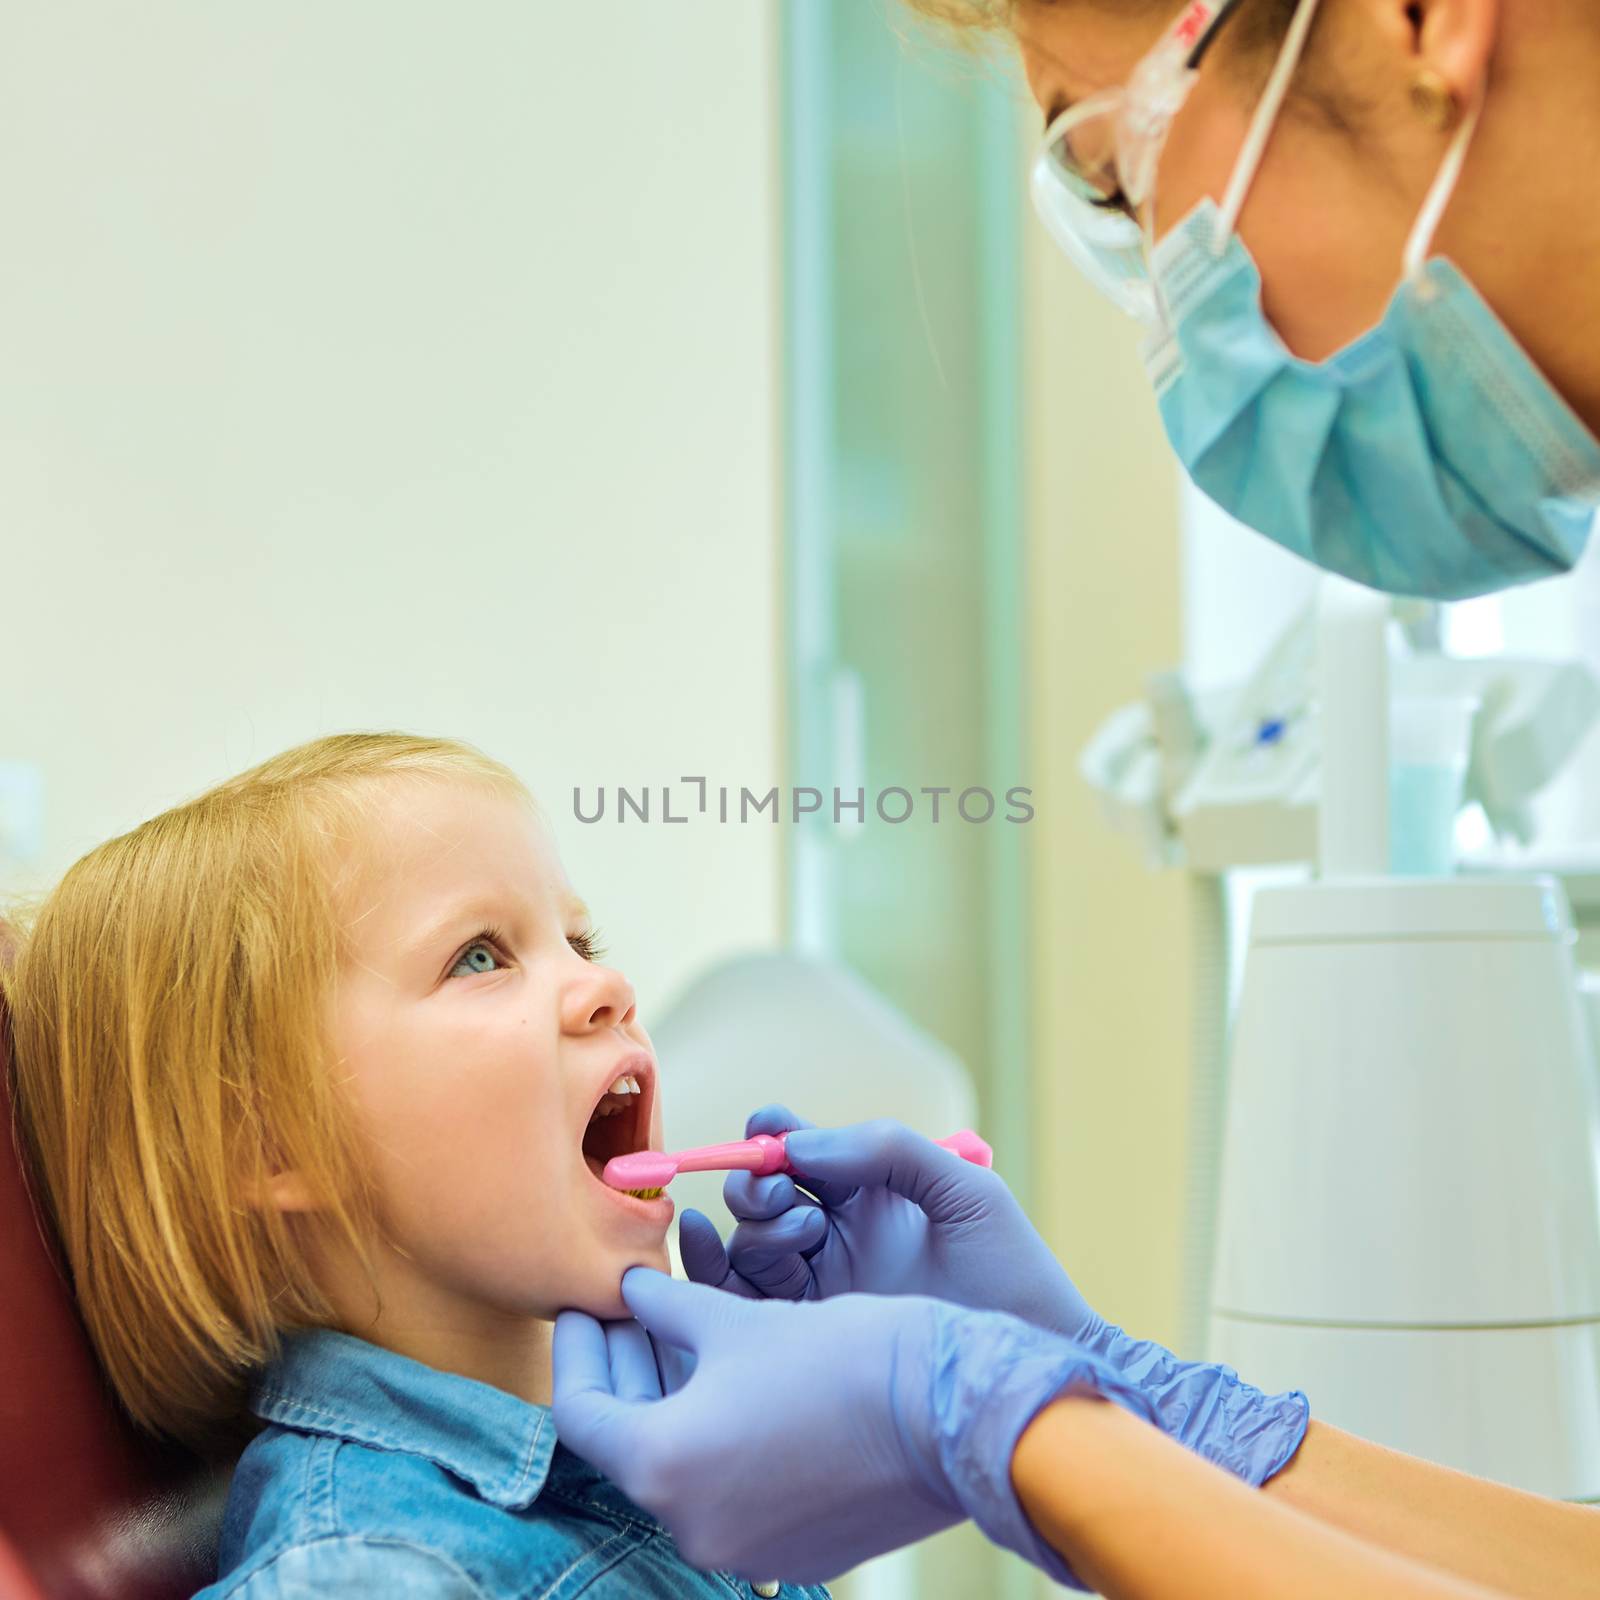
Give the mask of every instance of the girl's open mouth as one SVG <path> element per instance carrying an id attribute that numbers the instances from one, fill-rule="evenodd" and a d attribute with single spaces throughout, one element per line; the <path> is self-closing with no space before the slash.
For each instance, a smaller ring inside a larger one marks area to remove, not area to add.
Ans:
<path id="1" fill-rule="evenodd" d="M 595 1104 L 585 1128 L 582 1143 L 583 1161 L 598 1182 L 607 1162 L 614 1157 L 648 1148 L 654 1085 L 653 1062 L 643 1053 L 628 1057 Z M 610 1194 L 651 1202 L 661 1197 L 662 1189 L 613 1190 L 606 1186 Z"/>

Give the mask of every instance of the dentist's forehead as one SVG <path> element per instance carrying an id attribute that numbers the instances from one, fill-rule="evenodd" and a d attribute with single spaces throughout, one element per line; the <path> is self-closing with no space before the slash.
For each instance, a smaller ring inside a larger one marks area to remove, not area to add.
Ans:
<path id="1" fill-rule="evenodd" d="M 1089 0 L 1064 0 L 1051 4 L 1031 0 L 1014 8 L 1012 24 L 1029 88 L 1041 107 L 1057 115 L 1071 102 L 1097 90 L 1124 83 L 1130 71 L 1178 10 L 1178 6 L 1130 0 L 1125 5 L 1109 6 Z"/>

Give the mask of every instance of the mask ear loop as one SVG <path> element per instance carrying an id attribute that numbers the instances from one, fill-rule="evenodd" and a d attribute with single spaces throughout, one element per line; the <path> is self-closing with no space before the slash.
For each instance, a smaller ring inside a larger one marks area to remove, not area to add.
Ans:
<path id="1" fill-rule="evenodd" d="M 1256 173 L 1273 126 L 1301 55 L 1319 0 L 1303 0 L 1292 19 L 1279 55 L 1252 120 L 1221 206 L 1221 226 L 1212 244 L 1214 254 L 1221 254 L 1233 232 L 1249 187 Z"/>
<path id="2" fill-rule="evenodd" d="M 1403 251 L 1402 270 L 1406 281 L 1415 283 L 1420 276 L 1442 215 L 1454 192 L 1481 109 L 1481 94 L 1474 101 L 1463 117 L 1409 234 Z"/>

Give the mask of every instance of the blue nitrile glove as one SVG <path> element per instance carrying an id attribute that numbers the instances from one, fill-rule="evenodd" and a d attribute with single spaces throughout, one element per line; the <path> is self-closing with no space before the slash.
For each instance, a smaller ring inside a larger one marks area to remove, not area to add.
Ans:
<path id="1" fill-rule="evenodd" d="M 621 1292 L 639 1322 L 602 1325 L 582 1312 L 560 1312 L 554 1334 L 554 1415 L 559 1438 L 665 1523 L 686 1559 L 698 1567 L 814 1583 L 971 1516 L 990 1539 L 1021 1554 L 1064 1584 L 1083 1587 L 1027 1520 L 1011 1487 L 1010 1466 L 1017 1439 L 1040 1408 L 1066 1393 L 1097 1393 L 1150 1421 L 1148 1402 L 1100 1362 L 1072 1342 L 1010 1316 L 961 1308 L 921 1296 L 846 1295 L 807 1305 L 739 1298 L 637 1266 L 624 1275 Z M 687 1349 L 696 1365 L 684 1386 L 663 1397 L 646 1331 L 650 1340 Z"/>
<path id="2" fill-rule="evenodd" d="M 710 1220 L 690 1209 L 680 1216 L 680 1251 L 690 1278 L 743 1295 L 816 1300 L 840 1293 L 927 1294 L 975 1307 L 1008 1312 L 1066 1336 L 1097 1355 L 1149 1398 L 1158 1424 L 1170 1437 L 1255 1487 L 1284 1466 L 1299 1447 L 1309 1420 L 1308 1402 L 1300 1390 L 1270 1396 L 1244 1382 L 1225 1365 L 1182 1361 L 1158 1343 L 1134 1339 L 1090 1309 L 1001 1178 L 887 1118 L 836 1129 L 816 1129 L 781 1106 L 768 1106 L 750 1116 L 745 1135 L 789 1133 L 786 1149 L 792 1172 L 811 1194 L 802 1193 L 789 1175 L 730 1174 L 723 1195 L 739 1223 L 726 1249 Z"/>

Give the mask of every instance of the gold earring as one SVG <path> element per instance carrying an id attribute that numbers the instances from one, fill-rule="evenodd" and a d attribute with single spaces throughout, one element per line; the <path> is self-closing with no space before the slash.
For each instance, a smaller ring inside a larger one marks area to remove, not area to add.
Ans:
<path id="1" fill-rule="evenodd" d="M 1409 86 L 1409 98 L 1412 108 L 1429 126 L 1441 131 L 1447 131 L 1457 119 L 1458 107 L 1454 91 L 1441 75 L 1432 69 L 1424 67 L 1417 71 Z"/>

